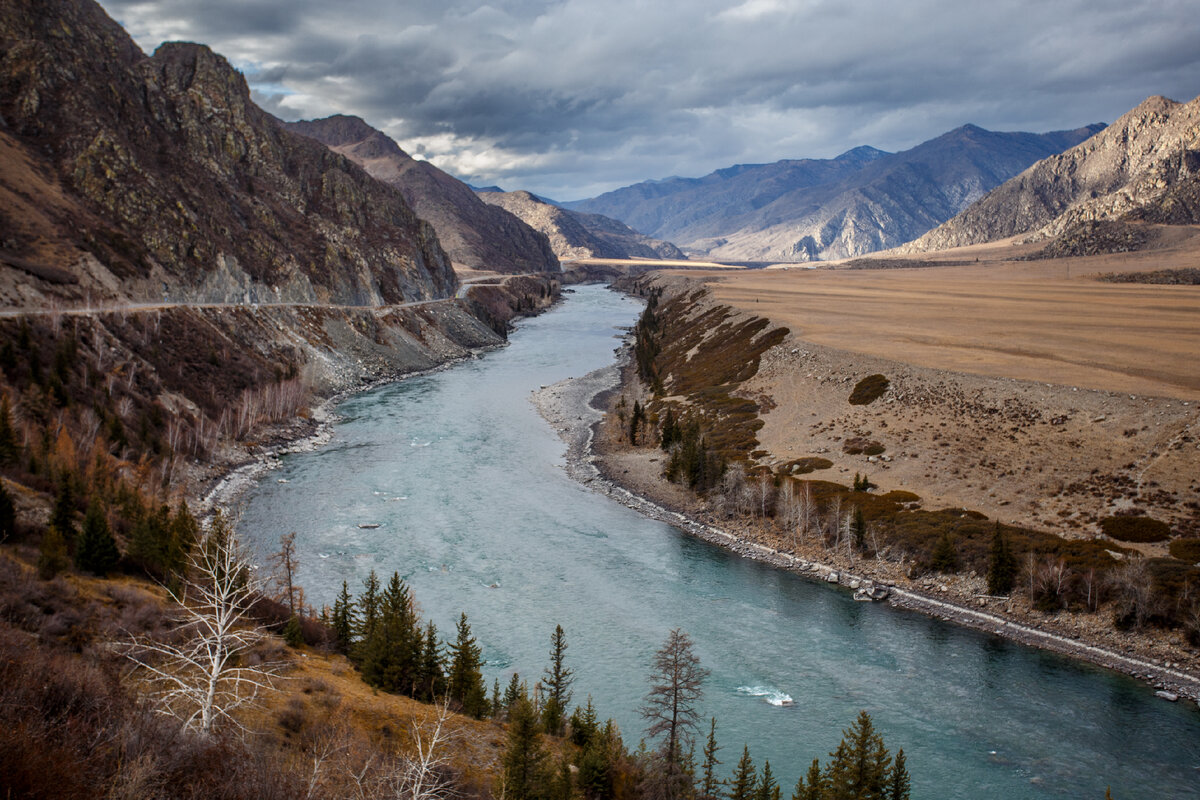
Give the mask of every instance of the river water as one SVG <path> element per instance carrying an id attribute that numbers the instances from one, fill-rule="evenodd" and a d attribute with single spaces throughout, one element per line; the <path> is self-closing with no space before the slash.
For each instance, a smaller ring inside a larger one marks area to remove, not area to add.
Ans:
<path id="1" fill-rule="evenodd" d="M 532 390 L 610 363 L 621 327 L 634 324 L 640 306 L 601 287 L 581 287 L 554 311 L 519 323 L 508 347 L 447 369 L 359 394 L 340 404 L 332 444 L 316 452 L 289 456 L 245 499 L 242 534 L 264 553 L 286 532 L 296 531 L 301 581 L 312 604 L 330 603 L 345 579 L 356 594 L 371 568 L 384 580 L 397 570 L 411 586 L 424 614 L 448 637 L 460 612 L 465 610 L 488 663 L 484 677 L 505 683 L 514 670 L 532 684 L 546 667 L 554 625 L 564 626 L 577 704 L 592 696 L 601 716 L 616 719 L 628 745 L 635 748 L 644 728 L 638 714 L 652 654 L 675 626 L 689 632 L 709 676 L 701 713 L 716 717 L 724 772 L 730 773 L 746 742 L 757 766 L 768 758 L 787 795 L 815 756 L 824 762 L 860 709 L 868 709 L 891 751 L 904 747 L 917 798 L 1101 798 L 1110 784 L 1115 798 L 1200 798 L 1200 713 L 1192 703 L 1167 704 L 1138 682 L 1088 665 L 884 605 L 854 602 L 848 592 L 737 557 L 632 511 L 572 482 L 563 471 L 564 445 L 528 402 Z"/>

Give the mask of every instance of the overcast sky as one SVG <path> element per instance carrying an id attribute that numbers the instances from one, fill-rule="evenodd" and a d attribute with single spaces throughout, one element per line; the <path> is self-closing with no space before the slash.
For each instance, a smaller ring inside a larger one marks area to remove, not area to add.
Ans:
<path id="1" fill-rule="evenodd" d="M 959 0 L 557 0 L 497 0 L 492 3 L 424 0 L 100 0 L 148 53 L 168 39 L 205 42 L 245 73 L 261 106 L 287 120 L 353 113 L 388 133 L 407 150 L 476 185 L 497 184 L 569 201 L 646 179 L 702 175 L 720 167 L 790 158 L 832 157 L 859 144 L 900 151 L 968 122 L 995 130 L 1048 131 L 1110 121 L 1154 93 L 1186 102 L 1200 93 L 1200 8 L 1195 0 L 990 0 L 986 4 Z"/>

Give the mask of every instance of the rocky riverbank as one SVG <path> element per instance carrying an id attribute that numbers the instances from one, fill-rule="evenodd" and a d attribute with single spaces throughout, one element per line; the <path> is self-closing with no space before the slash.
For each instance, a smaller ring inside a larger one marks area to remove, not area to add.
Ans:
<path id="1" fill-rule="evenodd" d="M 846 559 L 833 557 L 817 545 L 791 545 L 761 526 L 743 521 L 717 521 L 705 505 L 662 479 L 656 457 L 643 458 L 641 467 L 598 450 L 596 439 L 610 399 L 622 384 L 622 371 L 630 361 L 627 347 L 614 365 L 534 391 L 531 400 L 541 414 L 567 443 L 565 469 L 572 478 L 632 509 L 741 555 L 824 582 L 885 596 L 894 607 L 912 610 L 1029 645 L 1075 657 L 1119 671 L 1152 684 L 1166 700 L 1176 696 L 1200 700 L 1200 669 L 1193 658 L 1182 657 L 1175 646 L 1151 635 L 1135 635 L 1114 631 L 1094 615 L 1064 614 L 1051 617 L 1023 607 L 1018 597 L 1002 602 L 982 597 L 982 579 L 972 576 L 909 579 L 903 564 L 873 560 L 844 563 Z"/>

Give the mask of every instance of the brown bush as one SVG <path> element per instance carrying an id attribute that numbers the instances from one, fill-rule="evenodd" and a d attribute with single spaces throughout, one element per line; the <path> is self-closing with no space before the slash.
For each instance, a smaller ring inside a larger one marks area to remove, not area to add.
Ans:
<path id="1" fill-rule="evenodd" d="M 881 374 L 873 374 L 864 378 L 857 383 L 848 399 L 851 405 L 864 405 L 872 403 L 884 394 L 890 386 L 889 378 Z"/>
<path id="2" fill-rule="evenodd" d="M 1170 536 L 1170 528 L 1166 523 L 1144 516 L 1115 516 L 1100 520 L 1100 526 L 1104 534 L 1115 540 L 1138 543 L 1148 543 L 1166 541 Z"/>
<path id="3" fill-rule="evenodd" d="M 1172 557 L 1191 564 L 1195 564 L 1200 563 L 1200 538 L 1180 538 L 1171 542 L 1169 546 L 1169 552 Z"/>

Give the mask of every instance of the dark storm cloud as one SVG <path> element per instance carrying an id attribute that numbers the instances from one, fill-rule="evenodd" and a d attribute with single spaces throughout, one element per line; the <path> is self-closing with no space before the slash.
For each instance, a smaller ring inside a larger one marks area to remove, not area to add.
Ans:
<path id="1" fill-rule="evenodd" d="M 969 121 L 993 129 L 1052 130 L 1111 120 L 1153 93 L 1188 100 L 1200 91 L 1200 16 L 1190 2 L 1144 2 L 995 0 L 991 3 L 788 0 L 589 0 L 468 2 L 408 0 L 353 0 L 336 4 L 310 0 L 102 0 L 106 8 L 149 50 L 167 38 L 204 41 L 244 70 L 263 106 L 286 119 L 355 113 L 399 139 L 402 146 L 473 182 L 496 183 L 568 199 L 651 177 L 698 175 L 728 164 L 807 156 L 828 157 L 860 144 L 901 150 Z"/>

